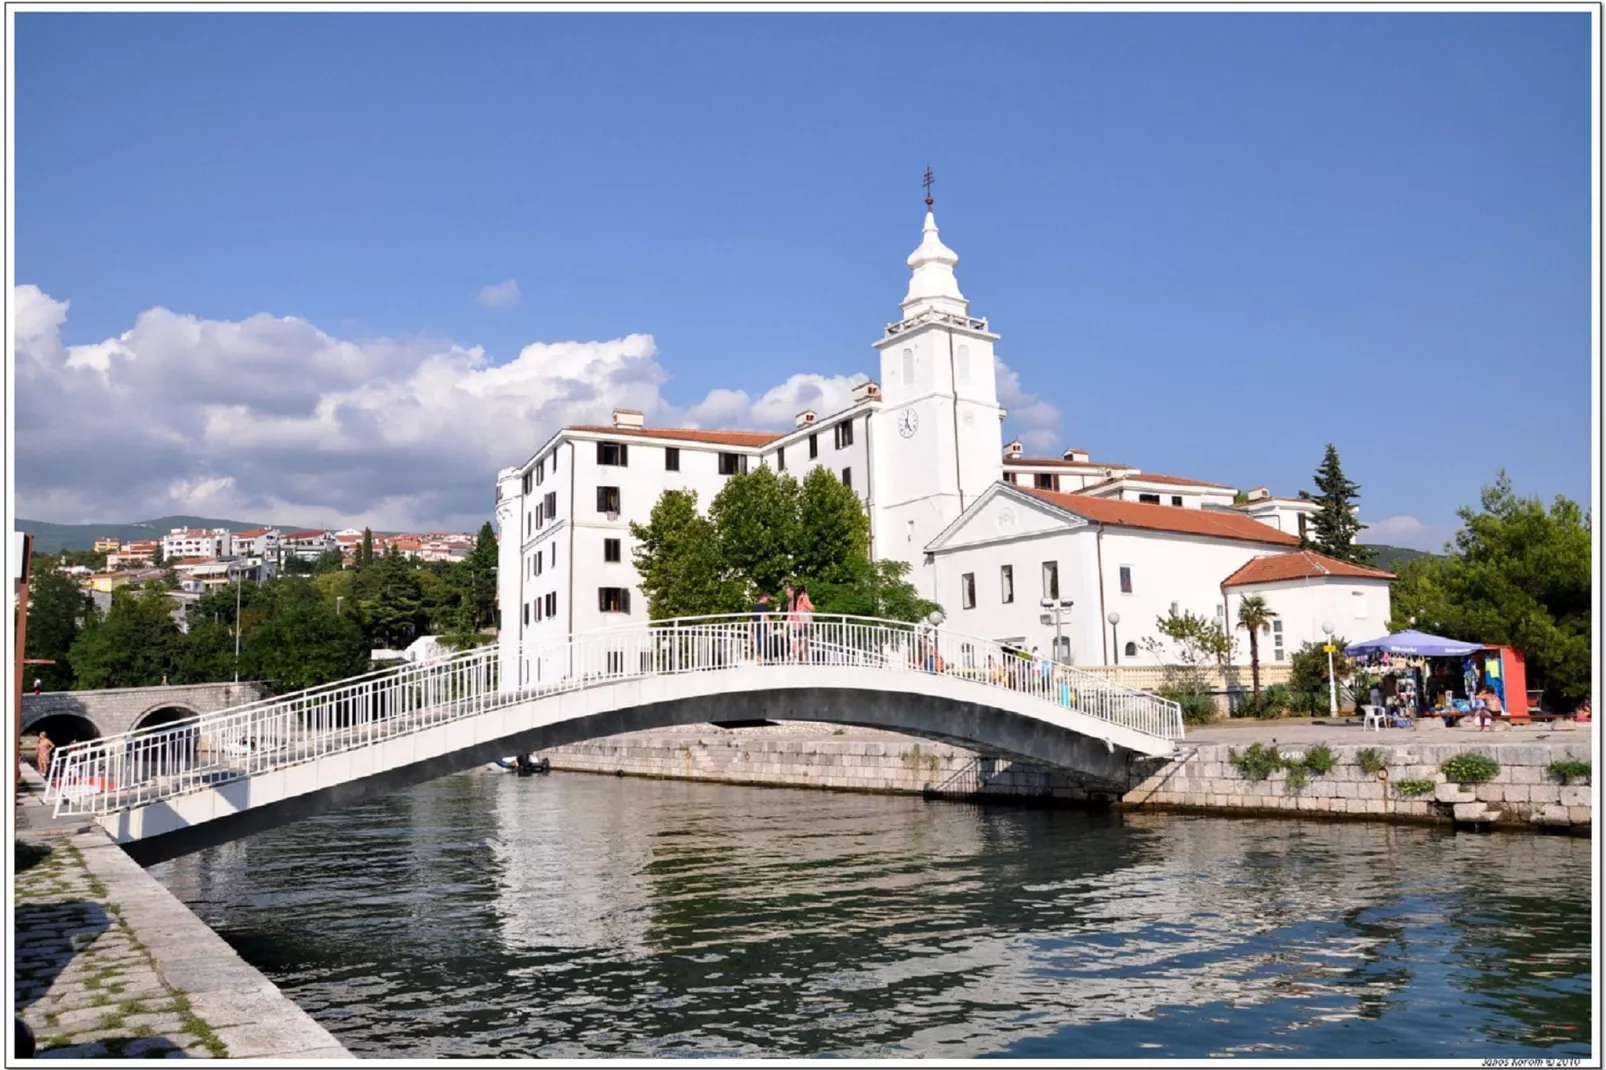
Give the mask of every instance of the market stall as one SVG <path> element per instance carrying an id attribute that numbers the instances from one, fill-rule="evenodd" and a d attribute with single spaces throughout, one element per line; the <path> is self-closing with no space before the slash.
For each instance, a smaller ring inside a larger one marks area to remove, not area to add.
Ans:
<path id="1" fill-rule="evenodd" d="M 1529 721 L 1529 703 L 1523 657 L 1516 649 L 1448 639 L 1414 630 L 1410 630 L 1347 646 L 1344 650 L 1359 670 L 1373 677 L 1385 705 L 1420 716 L 1432 712 L 1454 719 L 1474 711 L 1477 696 L 1486 687 L 1496 695 L 1501 713 L 1515 724 Z"/>

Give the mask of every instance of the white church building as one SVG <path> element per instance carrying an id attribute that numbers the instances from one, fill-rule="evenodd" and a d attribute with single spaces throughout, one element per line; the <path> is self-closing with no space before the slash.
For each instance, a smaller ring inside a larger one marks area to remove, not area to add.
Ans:
<path id="1" fill-rule="evenodd" d="M 870 519 L 873 555 L 908 562 L 912 584 L 944 609 L 945 629 L 1017 643 L 1080 666 L 1151 663 L 1142 652 L 1160 617 L 1174 610 L 1233 621 L 1242 597 L 1262 594 L 1278 617 L 1262 644 L 1264 661 L 1281 661 L 1330 622 L 1338 634 L 1357 640 L 1387 631 L 1390 574 L 1298 550 L 1314 502 L 1253 489 L 1242 502 L 1235 487 L 1094 461 L 1084 450 L 1069 448 L 1058 458 L 1026 457 L 1020 443 L 1003 443 L 993 349 L 999 337 L 961 294 L 954 269 L 959 257 L 941 241 L 929 201 L 921 243 L 906 261 L 912 273 L 901 314 L 872 345 L 880 354 L 879 379 L 855 387 L 851 406 L 836 413 L 801 412 L 788 433 L 646 427 L 641 412 L 615 409 L 610 425 L 564 427 L 498 479 L 496 515 L 500 533 L 499 590 L 504 678 L 526 682 L 541 672 L 519 649 L 574 634 L 648 618 L 633 562 L 630 522 L 645 523 L 663 490 L 694 489 L 704 510 L 731 475 L 764 465 L 799 476 L 822 464 L 858 493 Z M 1044 600 L 1054 600 L 1059 621 L 1046 623 Z"/>

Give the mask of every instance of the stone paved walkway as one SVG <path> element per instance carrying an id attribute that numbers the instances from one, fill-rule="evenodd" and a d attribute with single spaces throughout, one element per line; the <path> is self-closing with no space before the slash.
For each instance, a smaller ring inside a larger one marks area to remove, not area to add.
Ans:
<path id="1" fill-rule="evenodd" d="M 34 1031 L 41 1058 L 228 1057 L 228 1047 L 193 1010 L 187 997 L 163 983 L 149 952 L 120 918 L 121 910 L 86 866 L 81 851 L 68 839 L 55 837 L 19 843 L 14 918 L 17 1010 Z"/>

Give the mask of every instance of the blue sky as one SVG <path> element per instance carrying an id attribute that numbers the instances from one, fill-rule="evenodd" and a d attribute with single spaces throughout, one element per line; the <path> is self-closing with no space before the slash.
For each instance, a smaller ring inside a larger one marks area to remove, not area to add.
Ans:
<path id="1" fill-rule="evenodd" d="M 154 307 L 181 318 L 151 325 L 145 368 L 214 365 L 262 351 L 251 316 L 294 317 L 363 352 L 364 375 L 417 379 L 431 346 L 482 347 L 485 362 L 510 363 L 531 343 L 598 342 L 651 334 L 662 400 L 683 415 L 720 388 L 758 398 L 793 375 L 841 376 L 873 370 L 871 343 L 897 311 L 920 226 L 922 168 L 937 171 L 937 215 L 974 313 L 989 316 L 1023 391 L 1060 410 L 1023 430 L 1143 469 L 1290 492 L 1307 487 L 1326 441 L 1337 443 L 1368 520 L 1396 519 L 1379 541 L 1436 546 L 1502 464 L 1521 493 L 1590 498 L 1590 16 L 1583 14 L 1370 14 L 583 15 L 511 14 L 18 14 L 15 44 L 15 284 L 35 287 L 62 348 L 119 337 Z M 408 472 L 468 489 L 409 500 L 402 489 L 350 501 L 318 478 L 315 435 L 274 437 L 271 466 L 229 459 L 265 448 L 262 427 L 200 451 L 152 446 L 145 489 L 76 486 L 60 440 L 33 434 L 42 406 L 74 403 L 19 378 L 19 512 L 57 521 L 176 503 L 234 509 L 313 508 L 345 517 L 449 519 L 489 506 L 490 452 L 444 455 L 439 471 L 368 456 L 348 477 L 378 481 Z M 349 367 L 276 408 L 220 394 L 193 401 L 305 416 L 312 399 L 361 389 Z M 181 340 L 193 320 L 247 325 L 216 353 Z M 286 369 L 332 361 L 275 335 Z M 522 424 L 498 432 L 504 464 L 528 455 Z M 155 376 L 137 383 L 157 412 L 175 392 Z M 518 300 L 487 308 L 475 296 L 510 279 Z M 178 428 L 219 420 L 191 408 L 167 421 Z M 519 418 L 532 425 L 568 410 L 546 407 Z"/>

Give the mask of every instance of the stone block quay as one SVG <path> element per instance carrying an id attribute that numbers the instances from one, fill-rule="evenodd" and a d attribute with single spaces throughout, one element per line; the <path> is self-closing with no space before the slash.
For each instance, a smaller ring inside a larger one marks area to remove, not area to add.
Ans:
<path id="1" fill-rule="evenodd" d="M 164 1058 L 321 1060 L 353 1058 L 338 1041 L 245 961 L 221 938 L 94 826 L 55 826 L 35 796 L 19 807 L 13 916 L 13 951 L 16 981 L 14 1010 L 34 1031 L 37 1057 L 76 1059 Z"/>

